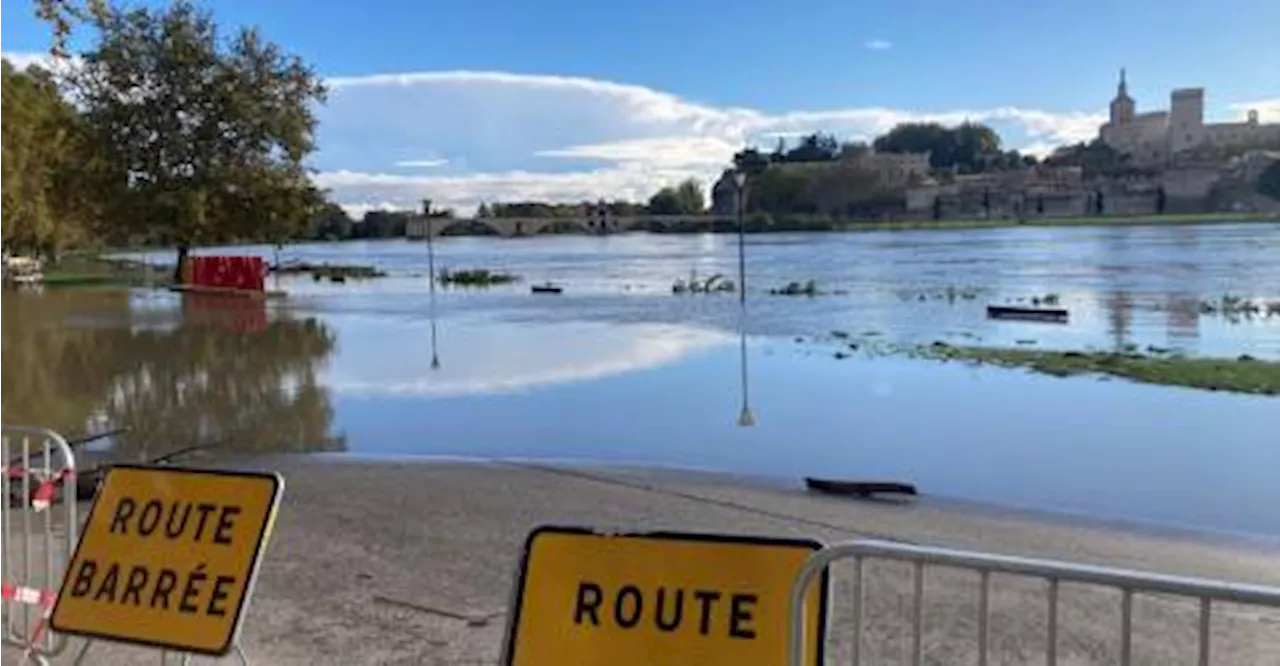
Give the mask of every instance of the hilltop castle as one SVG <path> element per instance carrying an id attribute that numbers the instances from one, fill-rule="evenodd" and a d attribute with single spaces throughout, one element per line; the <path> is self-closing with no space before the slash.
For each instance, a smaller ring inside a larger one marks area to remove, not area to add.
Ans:
<path id="1" fill-rule="evenodd" d="M 1259 123 L 1257 110 L 1249 111 L 1245 122 L 1205 124 L 1204 119 L 1204 88 L 1181 88 L 1171 91 L 1170 109 L 1136 114 L 1136 101 L 1128 94 L 1125 71 L 1121 69 L 1117 92 L 1110 104 L 1109 121 L 1100 128 L 1099 139 L 1119 151 L 1129 153 L 1138 164 L 1155 166 L 1166 164 L 1176 156 L 1205 146 L 1244 149 L 1274 147 L 1280 143 L 1280 123 Z"/>

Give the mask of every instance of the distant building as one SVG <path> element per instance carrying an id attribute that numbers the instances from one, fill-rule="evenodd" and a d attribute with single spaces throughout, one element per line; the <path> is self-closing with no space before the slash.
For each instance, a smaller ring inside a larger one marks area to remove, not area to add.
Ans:
<path id="1" fill-rule="evenodd" d="M 1280 123 L 1260 123 L 1257 110 L 1249 110 L 1246 121 L 1229 123 L 1204 123 L 1204 88 L 1179 88 L 1170 92 L 1170 109 L 1137 114 L 1135 101 L 1128 93 L 1125 72 L 1122 68 L 1116 96 L 1110 103 L 1109 121 L 1100 127 L 1099 138 L 1114 149 L 1128 154 L 1140 165 L 1164 165 L 1181 154 L 1203 147 L 1262 148 L 1280 143 Z"/>
<path id="2" fill-rule="evenodd" d="M 734 173 L 733 169 L 727 169 L 712 187 L 711 196 L 711 214 L 720 217 L 731 217 L 737 215 L 737 188 L 734 178 Z"/>
<path id="3" fill-rule="evenodd" d="M 894 153 L 869 151 L 855 153 L 847 157 L 842 157 L 842 161 L 875 174 L 878 181 L 885 187 L 900 188 L 912 182 L 927 177 L 930 171 L 930 153 Z"/>

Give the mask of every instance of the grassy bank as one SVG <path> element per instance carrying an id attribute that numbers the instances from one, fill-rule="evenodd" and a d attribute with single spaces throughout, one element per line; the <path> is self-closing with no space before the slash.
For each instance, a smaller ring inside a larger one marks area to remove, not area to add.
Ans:
<path id="1" fill-rule="evenodd" d="M 69 256 L 56 263 L 46 264 L 43 270 L 43 286 L 56 288 L 91 287 L 165 286 L 172 280 L 171 269 L 151 266 L 138 262 L 119 259 L 110 259 L 86 254 Z"/>
<path id="2" fill-rule="evenodd" d="M 1102 352 L 1057 351 L 959 346 L 936 343 L 921 348 L 920 355 L 940 360 L 960 360 L 1007 367 L 1018 367 L 1061 377 L 1086 374 L 1099 374 L 1128 378 L 1139 382 L 1262 395 L 1280 395 L 1280 362 L 1259 360 L 1246 356 L 1234 359 L 1194 358 L 1173 355 Z"/>

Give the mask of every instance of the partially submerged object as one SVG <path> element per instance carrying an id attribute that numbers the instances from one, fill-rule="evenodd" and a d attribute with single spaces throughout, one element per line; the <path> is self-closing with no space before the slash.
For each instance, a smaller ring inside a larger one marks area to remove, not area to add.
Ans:
<path id="1" fill-rule="evenodd" d="M 563 288 L 550 282 L 540 285 L 531 285 L 531 293 L 552 293 L 557 294 L 562 293 Z"/>
<path id="2" fill-rule="evenodd" d="M 840 495 L 848 495 L 865 498 L 880 494 L 891 494 L 915 496 L 917 492 L 913 484 L 889 481 L 866 481 L 827 479 L 811 477 L 805 477 L 805 482 L 808 489 L 818 492 Z"/>
<path id="3" fill-rule="evenodd" d="M 987 305 L 987 318 L 994 319 L 1040 321 L 1060 323 L 1066 323 L 1069 317 L 1068 309 L 1061 308 L 1052 308 L 1009 306 Z"/>
<path id="4" fill-rule="evenodd" d="M 5 255 L 0 266 L 0 273 L 4 282 L 18 285 L 35 284 L 43 282 L 43 263 L 39 258 Z"/>

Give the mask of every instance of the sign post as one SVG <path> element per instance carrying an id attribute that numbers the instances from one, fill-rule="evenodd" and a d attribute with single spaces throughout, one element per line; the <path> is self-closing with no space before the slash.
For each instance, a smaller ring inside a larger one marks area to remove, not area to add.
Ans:
<path id="1" fill-rule="evenodd" d="M 661 532 L 611 535 L 578 528 L 540 527 L 529 535 L 516 584 L 502 663 L 506 666 L 540 666 L 546 664 L 582 664 L 690 666 L 712 664 L 728 664 L 781 666 L 788 663 L 791 585 L 809 557 L 822 545 L 810 540 Z M 824 574 L 805 599 L 807 664 L 821 666 L 829 581 Z"/>
<path id="2" fill-rule="evenodd" d="M 235 648 L 264 550 L 273 524 L 284 484 L 279 474 L 118 465 L 108 469 L 65 575 L 49 622 L 54 631 L 96 639 L 104 639 L 189 653 L 222 656 Z"/>

